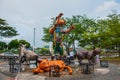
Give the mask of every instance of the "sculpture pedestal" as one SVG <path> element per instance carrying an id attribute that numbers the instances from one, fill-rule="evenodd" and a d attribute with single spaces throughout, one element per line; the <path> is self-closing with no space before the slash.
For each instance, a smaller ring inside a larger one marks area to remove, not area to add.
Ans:
<path id="1" fill-rule="evenodd" d="M 21 64 L 16 62 L 16 60 L 13 56 L 12 58 L 9 58 L 9 71 L 13 73 L 21 72 Z"/>
<path id="2" fill-rule="evenodd" d="M 81 73 L 85 74 L 89 74 L 94 73 L 94 64 L 86 63 L 82 63 L 81 65 L 80 63 L 81 69 Z"/>
<path id="3" fill-rule="evenodd" d="M 109 60 L 100 60 L 100 66 L 103 67 L 108 67 L 109 66 L 108 61 Z"/>
<path id="4" fill-rule="evenodd" d="M 49 77 L 60 77 L 60 67 L 56 65 L 52 65 L 54 66 L 50 66 L 49 69 Z"/>

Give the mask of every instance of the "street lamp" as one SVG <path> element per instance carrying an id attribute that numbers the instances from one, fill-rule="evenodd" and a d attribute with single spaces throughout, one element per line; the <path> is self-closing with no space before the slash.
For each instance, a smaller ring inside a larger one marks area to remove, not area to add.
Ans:
<path id="1" fill-rule="evenodd" d="M 35 27 L 34 29 L 34 35 L 33 46 L 33 51 L 35 51 Z"/>
<path id="2" fill-rule="evenodd" d="M 3 48 L 4 50 L 4 45 L 2 40 L 2 36 L 0 32 L 0 38 L 1 46 L 0 44 L 2 50 Z"/>

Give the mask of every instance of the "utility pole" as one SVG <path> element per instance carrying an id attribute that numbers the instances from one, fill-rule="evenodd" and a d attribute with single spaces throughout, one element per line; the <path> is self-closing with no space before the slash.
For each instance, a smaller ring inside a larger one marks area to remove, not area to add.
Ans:
<path id="1" fill-rule="evenodd" d="M 35 27 L 34 29 L 34 35 L 33 46 L 33 51 L 35 51 Z"/>
<path id="2" fill-rule="evenodd" d="M 3 44 L 0 45 L 2 50 L 3 48 L 4 50 L 4 45 L 2 40 L 2 36 L 0 32 L 0 42 Z"/>

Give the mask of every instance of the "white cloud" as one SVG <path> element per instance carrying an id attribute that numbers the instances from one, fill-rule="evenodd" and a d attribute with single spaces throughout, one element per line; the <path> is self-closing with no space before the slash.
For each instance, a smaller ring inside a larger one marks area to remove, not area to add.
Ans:
<path id="1" fill-rule="evenodd" d="M 1 40 L 0 38 L 0 41 L 8 43 L 12 40 L 16 38 L 3 38 L 3 36 Z M 18 38 L 17 36 L 16 39 Z"/>
<path id="2" fill-rule="evenodd" d="M 107 1 L 103 3 L 95 8 L 94 13 L 95 14 L 101 17 L 104 17 L 110 13 L 111 13 L 112 10 L 117 10 L 115 11 L 120 12 L 120 4 L 116 2 L 114 1 L 116 0 L 109 0 L 111 1 Z"/>
<path id="3" fill-rule="evenodd" d="M 120 4 L 119 4 L 114 1 L 107 1 L 109 2 L 105 2 L 101 5 L 96 8 L 96 12 L 102 12 L 113 9 L 118 9 L 119 8 L 120 10 Z"/>

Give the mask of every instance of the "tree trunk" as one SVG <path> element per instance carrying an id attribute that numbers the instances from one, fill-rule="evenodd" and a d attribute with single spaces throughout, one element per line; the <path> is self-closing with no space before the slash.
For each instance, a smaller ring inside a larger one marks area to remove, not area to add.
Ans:
<path id="1" fill-rule="evenodd" d="M 119 53 L 119 58 L 120 56 L 120 51 Z"/>
<path id="2" fill-rule="evenodd" d="M 74 55 L 75 53 L 74 57 L 76 58 L 77 57 L 76 53 L 77 55 L 76 51 L 75 42 L 75 40 L 73 41 L 73 45 Z"/>
<path id="3" fill-rule="evenodd" d="M 66 47 L 66 51 L 69 56 L 69 44 L 68 46 L 67 42 L 63 45 Z"/>
<path id="4" fill-rule="evenodd" d="M 118 52 L 120 58 L 120 46 Z"/>
<path id="5" fill-rule="evenodd" d="M 118 54 L 120 58 L 120 48 L 119 44 L 120 46 L 119 42 L 117 45 L 118 49 Z"/>

